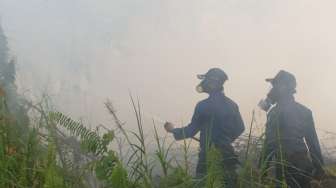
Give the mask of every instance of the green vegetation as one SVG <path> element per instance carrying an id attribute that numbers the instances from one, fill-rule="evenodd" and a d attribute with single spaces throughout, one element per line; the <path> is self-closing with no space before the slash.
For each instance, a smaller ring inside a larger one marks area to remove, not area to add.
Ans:
<path id="1" fill-rule="evenodd" d="M 134 188 L 191 188 L 195 187 L 210 188 L 224 187 L 224 174 L 218 167 L 218 154 L 216 150 L 210 149 L 208 153 L 208 175 L 202 179 L 194 179 L 191 166 L 190 151 L 190 142 L 185 140 L 178 152 L 183 156 L 178 158 L 172 154 L 172 147 L 175 143 L 169 143 L 166 137 L 161 138 L 153 121 L 154 149 L 148 147 L 148 138 L 145 136 L 141 105 L 131 97 L 134 112 L 137 123 L 137 131 L 126 130 L 123 123 L 118 117 L 111 102 L 106 102 L 105 106 L 113 119 L 115 129 L 109 129 L 103 126 L 99 126 L 93 130 L 89 129 L 81 122 L 75 120 L 68 116 L 54 110 L 50 106 L 47 99 L 43 99 L 39 104 L 33 104 L 20 97 L 16 90 L 15 83 L 15 62 L 9 58 L 6 39 L 0 27 L 0 187 L 7 188 L 68 188 L 85 187 Z M 263 142 L 263 136 L 253 137 L 251 131 L 246 138 L 238 141 L 236 147 L 242 162 L 238 172 L 238 184 L 240 188 L 267 187 L 274 187 L 275 181 L 269 176 L 271 169 L 265 168 L 258 169 L 257 165 Z M 251 122 L 251 130 L 255 122 L 254 118 Z M 127 153 L 122 152 L 127 147 Z M 117 150 L 115 146 L 123 149 Z M 261 164 L 262 168 L 267 165 Z M 280 182 L 285 187 L 284 182 Z"/>
<path id="2" fill-rule="evenodd" d="M 1 96 L 0 147 L 0 187 L 82 187 L 153 188 L 157 187 L 164 188 L 173 187 L 180 188 L 204 187 L 211 188 L 224 187 L 223 173 L 218 167 L 218 156 L 216 150 L 210 150 L 208 156 L 208 168 L 209 172 L 205 178 L 200 180 L 193 179 L 189 164 L 189 142 L 185 141 L 180 151 L 183 155 L 181 160 L 176 159 L 170 152 L 174 143 L 168 143 L 166 138 L 161 138 L 158 133 L 155 124 L 153 129 L 155 149 L 154 153 L 150 152 L 143 130 L 140 105 L 132 100 L 137 120 L 138 130 L 134 132 L 126 130 L 116 114 L 111 103 L 107 102 L 106 107 L 111 114 L 115 121 L 116 129 L 112 130 L 102 127 L 92 130 L 88 129 L 81 123 L 59 112 L 47 112 L 43 106 L 33 106 L 32 109 L 39 112 L 38 121 L 32 121 L 28 124 L 21 125 L 10 112 L 6 106 L 5 96 Z M 247 141 L 241 141 L 240 148 L 243 163 L 239 169 L 239 187 L 274 187 L 274 180 L 265 178 L 264 172 L 259 171 L 255 164 L 259 157 L 257 154 L 261 147 L 262 138 L 254 138 L 250 135 Z M 118 151 L 114 150 L 114 144 L 120 144 L 124 147 L 129 148 L 128 154 L 124 155 Z M 21 131 L 21 126 L 28 126 L 26 133 Z M 247 146 L 250 152 L 246 153 Z"/>

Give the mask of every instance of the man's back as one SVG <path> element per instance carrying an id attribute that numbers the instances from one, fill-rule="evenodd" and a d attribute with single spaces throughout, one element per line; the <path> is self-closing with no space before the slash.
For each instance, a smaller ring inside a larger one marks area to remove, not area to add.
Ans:
<path id="1" fill-rule="evenodd" d="M 202 101 L 197 104 L 190 124 L 183 128 L 178 128 L 173 131 L 175 139 L 179 140 L 192 137 L 198 133 L 196 132 L 200 132 L 200 143 L 201 151 L 205 151 L 207 144 L 213 144 L 217 147 L 223 147 L 231 144 L 244 130 L 244 124 L 241 117 L 238 107 L 234 102 L 223 94 L 223 92 L 217 92 L 210 94 L 209 98 Z"/>
<path id="2" fill-rule="evenodd" d="M 272 88 L 267 95 L 266 105 L 261 105 L 266 112 L 272 105 L 276 105 L 268 114 L 267 118 L 266 137 L 265 147 L 263 151 L 260 165 L 261 164 L 265 164 L 266 170 L 270 164 L 269 162 L 274 161 L 276 172 L 276 178 L 278 182 L 286 181 L 288 187 L 296 188 L 297 187 L 309 187 L 310 178 L 312 175 L 313 170 L 319 174 L 323 174 L 322 163 L 323 165 L 323 160 L 314 124 L 312 113 L 309 109 L 295 101 L 294 95 L 296 92 L 297 83 L 294 75 L 286 71 L 281 70 L 274 78 L 265 79 L 272 84 Z"/>
<path id="3" fill-rule="evenodd" d="M 277 104 L 271 111 L 268 115 L 268 120 L 266 130 L 266 143 L 275 149 L 279 149 L 280 145 L 284 152 L 290 154 L 296 152 L 306 152 L 312 149 L 315 155 L 320 155 L 320 148 L 316 133 L 312 114 L 311 110 L 301 104 L 297 103 L 294 98 L 285 102 Z M 305 144 L 304 138 L 307 142 Z"/>
<path id="4" fill-rule="evenodd" d="M 200 129 L 201 135 L 201 143 L 206 143 L 207 138 L 213 144 L 218 147 L 219 147 L 231 144 L 244 130 L 244 124 L 241 117 L 238 106 L 236 103 L 227 97 L 221 92 L 212 94 L 206 99 L 200 102 L 198 105 L 200 109 L 200 115 L 199 119 L 202 124 Z"/>
<path id="5" fill-rule="evenodd" d="M 209 94 L 209 98 L 202 101 L 197 104 L 191 121 L 187 126 L 180 128 L 176 128 L 172 123 L 168 122 L 165 125 L 166 131 L 172 133 L 176 140 L 180 140 L 193 137 L 200 131 L 200 144 L 201 150 L 200 150 L 198 162 L 196 170 L 196 176 L 202 178 L 206 175 L 207 169 L 207 148 L 208 144 L 216 147 L 220 155 L 218 160 L 212 162 L 216 162 L 216 166 L 221 168 L 227 174 L 223 177 L 226 187 L 230 187 L 234 188 L 236 183 L 237 175 L 235 172 L 236 165 L 238 161 L 234 153 L 234 149 L 231 144 L 244 130 L 244 125 L 237 105 L 231 100 L 224 95 L 224 83 L 229 79 L 225 72 L 218 68 L 214 68 L 209 70 L 206 74 L 197 75 L 197 78 L 203 80 L 196 86 L 196 92 Z"/>

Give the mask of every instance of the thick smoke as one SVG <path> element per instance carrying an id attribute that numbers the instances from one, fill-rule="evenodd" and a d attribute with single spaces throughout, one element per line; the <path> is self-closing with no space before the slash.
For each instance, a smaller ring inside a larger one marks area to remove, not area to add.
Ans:
<path id="1" fill-rule="evenodd" d="M 130 121 L 132 115 L 129 100 L 129 92 L 140 98 L 146 112 L 177 123 L 187 123 L 197 101 L 205 97 L 196 93 L 193 88 L 198 84 L 195 75 L 206 71 L 212 67 L 221 67 L 229 74 L 230 80 L 226 87 L 226 93 L 239 103 L 246 123 L 249 121 L 251 112 L 259 100 L 264 97 L 269 86 L 264 82 L 264 78 L 275 75 L 278 70 L 285 69 L 296 74 L 299 84 L 297 99 L 312 108 L 319 128 L 336 131 L 331 125 L 336 104 L 333 94 L 336 89 L 334 82 L 335 59 L 335 14 L 333 8 L 336 2 L 330 1 L 321 2 L 310 0 L 303 1 L 295 0 L 272 1 L 268 0 L 189 0 L 185 1 L 171 0 L 156 1 L 152 0 L 104 0 L 98 1 L 80 0 L 34 0 L 30 1 L 10 0 L 0 0 L 0 9 L 1 21 L 8 36 L 11 53 L 16 55 L 18 60 L 18 86 L 28 95 L 35 96 L 46 90 L 55 100 L 56 105 L 63 110 L 79 115 L 87 116 L 94 123 L 108 121 L 103 105 L 106 98 L 111 98 L 124 119 Z"/>

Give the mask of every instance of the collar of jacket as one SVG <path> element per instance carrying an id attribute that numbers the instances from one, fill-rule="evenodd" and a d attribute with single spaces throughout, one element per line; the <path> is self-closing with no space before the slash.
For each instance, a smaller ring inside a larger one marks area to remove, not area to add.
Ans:
<path id="1" fill-rule="evenodd" d="M 295 102 L 295 98 L 292 94 L 291 96 L 285 97 L 280 100 L 277 104 L 280 106 L 281 106 L 293 103 Z"/>
<path id="2" fill-rule="evenodd" d="M 215 92 L 209 93 L 209 98 L 220 96 L 225 96 L 224 92 L 222 91 L 219 91 Z"/>

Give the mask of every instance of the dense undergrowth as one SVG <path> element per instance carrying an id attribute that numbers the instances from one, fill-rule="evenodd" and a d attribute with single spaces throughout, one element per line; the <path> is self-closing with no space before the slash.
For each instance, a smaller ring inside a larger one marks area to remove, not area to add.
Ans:
<path id="1" fill-rule="evenodd" d="M 0 188 L 105 188 L 192 188 L 196 187 L 205 188 L 225 187 L 225 183 L 222 170 L 217 168 L 219 160 L 215 150 L 210 149 L 207 162 L 208 174 L 202 179 L 194 179 L 191 154 L 191 141 L 185 140 L 176 152 L 171 149 L 177 144 L 159 135 L 154 121 L 152 125 L 154 134 L 150 139 L 144 130 L 145 125 L 142 116 L 141 105 L 131 97 L 134 112 L 137 124 L 137 130 L 127 130 L 110 102 L 106 102 L 105 106 L 114 121 L 111 129 L 101 125 L 93 129 L 89 129 L 81 122 L 59 112 L 50 106 L 47 99 L 43 99 L 42 102 L 32 103 L 21 97 L 17 92 L 15 84 L 15 62 L 9 58 L 6 38 L 3 34 L 0 26 Z M 263 141 L 263 136 L 255 137 L 250 133 L 242 137 L 236 142 L 235 147 L 240 157 L 241 164 L 237 171 L 239 176 L 237 186 L 242 188 L 265 187 L 274 187 L 276 183 L 272 177 L 272 169 L 258 167 Z M 255 123 L 254 118 L 251 122 L 250 131 Z M 278 182 L 282 187 L 286 187 L 285 182 Z"/>
<path id="2" fill-rule="evenodd" d="M 190 163 L 190 142 L 185 141 L 178 150 L 182 157 L 178 158 L 172 154 L 171 148 L 175 143 L 169 143 L 166 138 L 160 138 L 155 125 L 153 126 L 154 140 L 149 149 L 148 138 L 144 132 L 140 105 L 132 99 L 138 129 L 134 131 L 126 130 L 122 121 L 118 117 L 111 103 L 107 101 L 106 108 L 112 116 L 114 121 L 114 129 L 109 129 L 101 125 L 92 131 L 79 121 L 74 120 L 70 117 L 59 112 L 48 111 L 47 105 L 31 105 L 30 110 L 35 112 L 33 120 L 20 124 L 9 110 L 6 103 L 6 98 L 4 94 L 0 96 L 1 101 L 0 128 L 0 187 L 46 187 L 50 188 L 67 187 L 100 187 L 123 188 L 153 188 L 157 187 L 164 188 L 173 187 L 178 188 L 199 187 L 210 188 L 225 187 L 221 170 L 217 168 L 218 160 L 215 151 L 209 151 L 208 170 L 207 176 L 202 179 L 194 179 Z M 253 137 L 251 133 L 235 144 L 241 158 L 241 164 L 237 171 L 239 175 L 237 187 L 274 187 L 276 183 L 270 174 L 270 169 L 261 170 L 256 166 L 264 137 Z M 123 154 L 121 150 L 116 149 L 116 144 L 126 149 L 128 154 Z M 286 187 L 285 182 L 279 182 L 282 187 Z"/>

